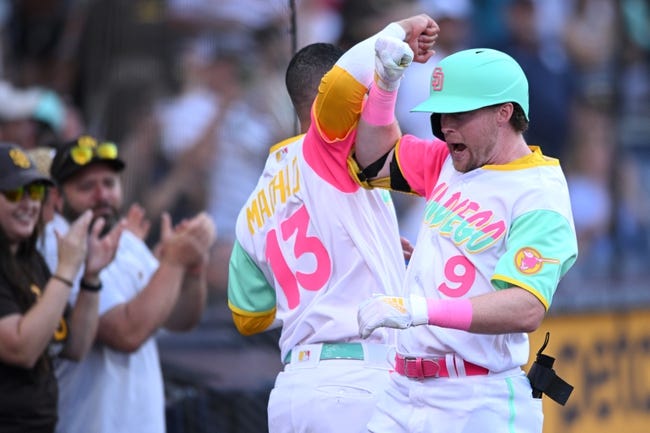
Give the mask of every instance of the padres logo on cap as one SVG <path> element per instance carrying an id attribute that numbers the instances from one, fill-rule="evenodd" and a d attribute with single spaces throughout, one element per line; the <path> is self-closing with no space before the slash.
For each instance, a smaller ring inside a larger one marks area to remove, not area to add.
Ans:
<path id="1" fill-rule="evenodd" d="M 29 168 L 31 165 L 30 161 L 27 155 L 23 151 L 19 149 L 14 148 L 9 151 L 9 155 L 14 164 L 18 167 L 25 169 Z"/>

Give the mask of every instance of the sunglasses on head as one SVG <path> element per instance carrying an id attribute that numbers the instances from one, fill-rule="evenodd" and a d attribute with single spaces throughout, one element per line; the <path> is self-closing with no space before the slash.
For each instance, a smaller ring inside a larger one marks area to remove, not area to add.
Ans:
<path id="1" fill-rule="evenodd" d="M 95 157 L 112 160 L 118 158 L 118 149 L 114 142 L 105 142 L 99 143 L 92 137 L 85 136 L 78 139 L 76 145 L 70 149 L 70 155 L 72 160 L 79 165 L 86 165 Z"/>
<path id="2" fill-rule="evenodd" d="M 28 185 L 17 188 L 13 190 L 5 191 L 0 192 L 3 194 L 7 201 L 14 203 L 19 202 L 26 194 L 31 200 L 38 201 L 42 201 L 45 196 L 46 190 L 46 186 L 43 184 L 34 183 Z"/>

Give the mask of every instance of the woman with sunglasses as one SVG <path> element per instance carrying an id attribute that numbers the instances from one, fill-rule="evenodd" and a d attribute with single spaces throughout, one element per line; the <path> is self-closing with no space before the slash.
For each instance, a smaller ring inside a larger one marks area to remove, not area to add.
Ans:
<path id="1" fill-rule="evenodd" d="M 53 432 L 57 421 L 57 404 L 58 390 L 52 361 L 58 356 L 77 360 L 83 357 L 92 344 L 98 324 L 98 307 L 99 273 L 113 258 L 122 229 L 120 224 L 105 237 L 99 237 L 105 221 L 98 219 L 91 226 L 92 212 L 88 211 L 79 217 L 64 236 L 57 236 L 59 263 L 52 275 L 36 245 L 42 227 L 41 206 L 48 186 L 53 182 L 37 170 L 33 162 L 19 146 L 0 142 L 0 429 L 3 433 L 22 432 Z M 85 285 L 93 290 L 81 290 L 73 306 L 68 303 L 73 281 L 82 268 Z"/>

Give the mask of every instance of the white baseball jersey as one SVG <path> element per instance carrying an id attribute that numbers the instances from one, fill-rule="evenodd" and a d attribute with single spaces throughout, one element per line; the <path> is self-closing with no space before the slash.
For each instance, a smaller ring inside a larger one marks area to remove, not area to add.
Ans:
<path id="1" fill-rule="evenodd" d="M 375 293 L 398 294 L 402 285 L 405 268 L 394 207 L 388 191 L 362 189 L 348 173 L 348 163 L 356 134 L 356 127 L 369 80 L 372 80 L 373 39 L 358 50 L 349 50 L 323 79 L 312 112 L 312 124 L 306 134 L 286 140 L 272 148 L 259 182 L 238 217 L 235 242 L 230 264 L 228 298 L 238 328 L 244 333 L 260 332 L 272 325 L 273 318 L 282 329 L 280 343 L 282 360 L 298 344 L 360 341 L 357 319 L 358 305 Z M 393 331 L 385 329 L 372 335 L 371 343 L 392 343 Z M 366 61 L 361 63 L 356 53 L 362 53 Z"/>
<path id="2" fill-rule="evenodd" d="M 443 299 L 474 297 L 513 286 L 521 287 L 536 296 L 548 309 L 560 279 L 573 264 L 577 256 L 577 244 L 566 181 L 557 160 L 543 156 L 538 147 L 531 147 L 533 154 L 504 165 L 486 166 L 463 174 L 455 170 L 445 144 L 439 141 L 422 140 L 408 135 L 402 138 L 397 148 L 400 170 L 411 188 L 428 199 L 413 256 L 410 261 L 405 282 L 405 293 Z M 527 333 L 514 333 L 499 335 L 476 334 L 433 326 L 417 326 L 398 333 L 398 352 L 412 356 L 432 357 L 455 353 L 467 361 L 498 372 L 522 366 L 528 361 L 529 347 Z"/>
<path id="3" fill-rule="evenodd" d="M 236 230 L 237 240 L 231 261 L 236 271 L 229 274 L 229 300 L 231 308 L 239 314 L 254 316 L 270 312 L 277 306 L 275 316 L 283 328 L 280 344 L 283 359 L 295 344 L 357 341 L 359 336 L 356 314 L 358 305 L 374 293 L 398 293 L 404 273 L 404 265 L 393 205 L 388 191 L 369 191 L 356 186 L 353 191 L 344 191 L 314 171 L 304 157 L 305 147 L 323 145 L 315 134 L 300 136 L 273 149 L 257 187 L 239 216 Z M 386 332 L 372 335 L 377 342 L 385 342 Z M 338 166 L 339 175 L 347 176 L 346 166 Z"/>

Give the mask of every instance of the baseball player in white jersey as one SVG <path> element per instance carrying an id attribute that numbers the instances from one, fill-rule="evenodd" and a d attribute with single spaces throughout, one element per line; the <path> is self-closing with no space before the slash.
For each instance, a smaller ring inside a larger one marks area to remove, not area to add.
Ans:
<path id="1" fill-rule="evenodd" d="M 228 298 L 234 321 L 241 334 L 249 335 L 281 326 L 280 349 L 285 368 L 278 376 L 269 399 L 268 420 L 269 432 L 364 432 L 378 396 L 387 384 L 394 353 L 394 330 L 380 329 L 364 341 L 359 336 L 356 316 L 358 304 L 376 292 L 397 296 L 402 283 L 405 269 L 394 206 L 388 191 L 363 189 L 348 173 L 357 126 L 368 84 L 373 78 L 375 36 L 353 47 L 339 58 L 341 51 L 330 44 L 313 44 L 302 49 L 293 58 L 287 70 L 287 87 L 301 122 L 303 134 L 283 141 L 272 148 L 259 181 L 237 219 L 236 240 L 230 260 Z M 404 39 L 407 35 L 421 35 L 420 41 L 412 37 L 415 47 L 433 45 L 437 29 L 431 19 L 419 16 L 389 25 L 378 34 Z M 423 47 L 415 60 L 425 61 L 432 53 Z"/>
<path id="2" fill-rule="evenodd" d="M 403 296 L 376 295 L 360 305 L 358 318 L 361 336 L 370 337 L 379 329 L 399 328 L 394 375 L 367 427 L 373 432 L 479 433 L 492 432 L 541 433 L 543 420 L 541 399 L 532 397 L 531 383 L 521 368 L 529 359 L 528 333 L 540 327 L 558 284 L 577 258 L 577 243 L 566 182 L 558 161 L 544 156 L 539 147 L 528 145 L 522 135 L 528 124 L 528 84 L 524 72 L 510 56 L 492 49 L 469 49 L 446 57 L 433 69 L 429 98 L 412 110 L 430 112 L 433 133 L 440 140 L 425 140 L 409 135 L 401 137 L 394 121 L 394 88 L 408 62 L 410 48 L 398 39 L 387 37 L 377 41 L 377 79 L 364 110 L 370 110 L 373 116 L 362 115 L 355 153 L 360 166 L 365 167 L 390 151 L 378 177 L 390 172 L 391 188 L 423 195 L 427 202 L 414 252 L 406 274 Z"/>

